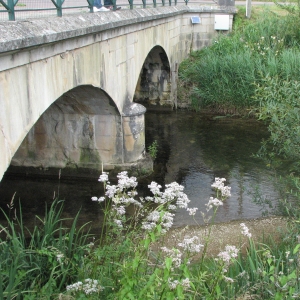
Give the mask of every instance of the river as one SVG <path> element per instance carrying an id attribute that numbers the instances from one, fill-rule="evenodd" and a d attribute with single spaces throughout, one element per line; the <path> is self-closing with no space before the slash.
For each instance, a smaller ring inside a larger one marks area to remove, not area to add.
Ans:
<path id="1" fill-rule="evenodd" d="M 252 200 L 266 199 L 275 205 L 279 195 L 273 181 L 274 175 L 263 162 L 253 156 L 258 150 L 260 146 L 260 141 L 268 136 L 267 127 L 253 119 L 241 119 L 220 117 L 183 110 L 176 111 L 153 111 L 147 112 L 145 117 L 146 139 L 146 147 L 156 140 L 158 144 L 158 154 L 154 166 L 155 171 L 150 177 L 142 179 L 141 188 L 146 188 L 151 181 L 156 181 L 162 185 L 176 181 L 185 187 L 185 192 L 191 201 L 190 207 L 198 207 L 198 212 L 207 210 L 205 205 L 214 193 L 211 187 L 215 177 L 226 177 L 226 185 L 230 186 L 232 195 L 219 210 L 215 222 L 224 222 L 257 218 L 262 216 L 262 206 L 257 204 Z M 14 198 L 16 203 L 20 200 L 23 210 L 24 221 L 30 225 L 35 222 L 34 215 L 43 215 L 45 208 L 45 203 L 50 203 L 58 194 L 60 199 L 65 199 L 65 217 L 73 218 L 81 208 L 80 223 L 91 222 L 95 231 L 100 227 L 102 216 L 100 206 L 96 203 L 91 201 L 91 196 L 99 196 L 103 193 L 101 185 L 97 180 L 93 181 L 81 179 L 76 181 L 64 180 L 64 171 L 62 170 L 60 178 L 54 179 L 17 177 L 6 174 L 0 184 L 0 206 L 5 208 L 15 194 Z M 174 226 L 178 227 L 195 224 L 193 219 L 183 209 L 176 213 Z M 198 224 L 204 224 L 199 212 L 196 217 Z"/>

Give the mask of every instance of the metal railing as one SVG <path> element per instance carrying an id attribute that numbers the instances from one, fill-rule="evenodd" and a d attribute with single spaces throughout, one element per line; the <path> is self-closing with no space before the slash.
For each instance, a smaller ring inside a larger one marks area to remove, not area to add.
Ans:
<path id="1" fill-rule="evenodd" d="M 88 12 L 93 13 L 94 0 L 0 0 L 0 21 L 8 20 L 12 21 L 31 18 L 38 18 L 52 15 L 56 15 L 59 17 L 66 13 Z M 161 4 L 156 0 L 152 0 L 152 3 L 147 3 L 146 0 L 142 0 L 142 2 L 138 3 L 133 0 L 118 0 L 118 4 L 124 8 L 133 9 L 134 7 L 140 7 L 144 8 L 149 7 L 157 7 L 158 5 L 165 6 L 177 5 L 178 0 L 161 0 Z M 102 6 L 109 2 L 113 10 L 117 10 L 117 0 L 101 0 Z M 182 3 L 188 4 L 189 0 L 181 0 Z"/>

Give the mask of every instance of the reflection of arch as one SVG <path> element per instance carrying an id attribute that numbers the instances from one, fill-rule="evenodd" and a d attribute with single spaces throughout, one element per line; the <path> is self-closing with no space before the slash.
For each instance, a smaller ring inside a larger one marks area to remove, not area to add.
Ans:
<path id="1" fill-rule="evenodd" d="M 136 129 L 136 118 L 132 117 L 130 113 L 121 116 L 115 104 L 112 100 L 104 91 L 89 85 L 83 85 L 75 88 L 65 93 L 52 104 L 39 119 L 30 131 L 16 153 L 12 161 L 12 165 L 24 166 L 53 167 L 59 167 L 74 166 L 88 168 L 95 168 L 99 169 L 102 163 L 109 164 L 121 164 L 130 160 L 137 160 L 136 156 L 140 156 L 144 149 L 143 118 L 142 119 L 142 135 Z M 130 150 L 124 148 L 124 139 L 133 139 Z M 140 105 L 134 104 L 138 107 L 135 111 L 135 115 L 139 115 L 139 111 Z M 136 141 L 142 145 L 142 149 L 134 146 Z M 129 126 L 125 119 L 128 117 L 132 125 Z M 132 127 L 134 127 L 134 138 L 131 138 L 132 134 Z M 127 129 L 124 135 L 124 128 Z M 142 116 L 144 111 L 140 111 Z"/>
<path id="2" fill-rule="evenodd" d="M 134 97 L 134 101 L 142 104 L 146 106 L 159 104 L 160 105 L 171 104 L 170 101 L 171 86 L 170 67 L 169 60 L 165 51 L 161 46 L 154 46 L 151 50 L 145 60 L 138 80 Z"/>

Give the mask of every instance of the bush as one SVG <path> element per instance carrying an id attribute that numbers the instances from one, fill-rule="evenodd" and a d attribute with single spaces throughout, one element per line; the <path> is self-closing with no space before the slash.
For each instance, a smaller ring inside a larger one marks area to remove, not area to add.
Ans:
<path id="1" fill-rule="evenodd" d="M 261 84 L 263 79 L 268 76 L 276 76 L 286 79 L 294 78 L 299 76 L 299 52 L 298 48 L 300 37 L 296 24 L 300 22 L 295 16 L 289 15 L 285 17 L 275 15 L 269 12 L 265 12 L 254 22 L 249 22 L 241 28 L 235 27 L 235 31 L 228 36 L 220 35 L 211 46 L 197 52 L 191 54 L 191 57 L 182 63 L 179 70 L 180 85 L 187 89 L 191 89 L 192 106 L 196 109 L 207 108 L 221 112 L 236 112 L 246 111 L 258 104 L 252 99 L 255 93 L 255 84 Z"/>

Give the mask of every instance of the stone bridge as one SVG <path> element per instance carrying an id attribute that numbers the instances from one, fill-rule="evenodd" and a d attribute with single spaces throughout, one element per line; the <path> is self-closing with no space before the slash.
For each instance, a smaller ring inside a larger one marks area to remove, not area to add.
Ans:
<path id="1" fill-rule="evenodd" d="M 235 11 L 234 7 L 208 6 L 176 6 L 166 7 L 68 15 L 61 18 L 34 19 L 14 22 L 0 22 L 0 180 L 10 164 L 14 166 L 26 166 L 37 167 L 44 170 L 48 168 L 67 168 L 108 169 L 112 169 L 118 166 L 129 167 L 145 159 L 144 115 L 148 107 L 166 106 L 172 108 L 177 106 L 176 87 L 178 67 L 181 61 L 186 58 L 192 50 L 197 50 L 209 44 L 218 32 L 215 27 L 216 18 L 220 18 L 225 24 L 225 32 L 231 28 L 233 15 Z M 191 23 L 191 17 L 196 17 L 200 23 Z"/>

